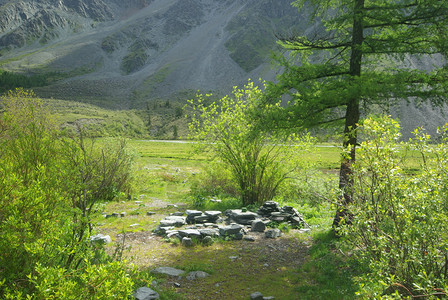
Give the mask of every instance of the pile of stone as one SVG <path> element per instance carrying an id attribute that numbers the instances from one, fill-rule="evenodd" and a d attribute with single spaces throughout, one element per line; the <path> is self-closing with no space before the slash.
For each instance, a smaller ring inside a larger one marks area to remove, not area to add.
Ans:
<path id="1" fill-rule="evenodd" d="M 280 207 L 277 202 L 270 201 L 263 204 L 256 213 L 241 209 L 227 210 L 223 215 L 221 211 L 210 211 L 188 210 L 184 212 L 177 212 L 170 215 L 161 220 L 159 226 L 155 229 L 155 233 L 170 238 L 177 238 L 186 246 L 192 246 L 195 240 L 200 240 L 205 243 L 212 243 L 214 238 L 219 237 L 240 240 L 244 239 L 252 242 L 255 239 L 247 234 L 250 232 L 264 232 L 266 238 L 276 238 L 282 235 L 280 229 L 270 229 L 266 230 L 266 225 L 272 222 L 281 223 L 287 223 L 294 227 L 299 228 L 309 226 L 297 210 L 290 206 Z"/>

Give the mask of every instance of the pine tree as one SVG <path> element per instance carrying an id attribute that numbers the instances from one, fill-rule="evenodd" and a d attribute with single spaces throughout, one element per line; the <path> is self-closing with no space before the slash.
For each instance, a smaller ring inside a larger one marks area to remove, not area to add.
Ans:
<path id="1" fill-rule="evenodd" d="M 277 58 L 283 68 L 276 83 L 271 83 L 266 93 L 266 101 L 276 103 L 284 94 L 289 96 L 289 104 L 279 107 L 274 106 L 268 111 L 264 111 L 263 122 L 273 128 L 309 128 L 313 126 L 343 123 L 343 147 L 348 150 L 348 155 L 344 156 L 341 163 L 339 186 L 345 193 L 340 202 L 341 208 L 336 215 L 334 225 L 338 226 L 346 215 L 345 206 L 351 202 L 351 166 L 355 159 L 355 150 L 357 142 L 356 129 L 361 117 L 369 107 L 378 104 L 388 104 L 399 99 L 429 100 L 440 105 L 447 100 L 447 68 L 442 57 L 446 56 L 448 45 L 448 0 L 298 0 L 292 4 L 299 9 L 310 9 L 317 28 L 313 34 L 288 36 L 279 36 L 279 43 L 290 53 L 290 57 L 282 56 Z M 439 62 L 427 70 L 418 70 L 410 66 L 409 59 L 423 58 Z"/>

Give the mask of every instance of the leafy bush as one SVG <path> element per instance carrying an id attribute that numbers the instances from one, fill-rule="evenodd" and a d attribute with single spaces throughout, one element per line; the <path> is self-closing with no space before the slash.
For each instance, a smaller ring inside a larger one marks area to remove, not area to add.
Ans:
<path id="1" fill-rule="evenodd" d="M 448 167 L 447 126 L 442 131 L 441 144 L 431 145 L 429 136 L 420 129 L 414 130 L 415 138 L 409 143 L 400 143 L 400 125 L 395 121 L 386 117 L 365 119 L 362 129 L 365 139 L 361 144 L 357 154 L 357 161 L 353 168 L 354 190 L 353 203 L 350 208 L 353 214 L 352 226 L 347 226 L 347 240 L 355 249 L 354 253 L 369 263 L 372 271 L 365 280 L 365 286 L 361 293 L 365 296 L 379 298 L 383 293 L 409 297 L 417 295 L 442 295 L 447 291 L 448 267 L 448 210 L 446 198 L 448 198 L 448 181 L 447 177 Z M 422 159 L 421 171 L 407 175 L 403 154 L 405 147 L 419 154 Z M 377 277 L 372 281 L 372 275 Z"/>
<path id="2" fill-rule="evenodd" d="M 307 135 L 300 138 L 296 135 L 284 136 L 274 135 L 256 128 L 250 117 L 251 110 L 256 109 L 256 103 L 263 92 L 250 81 L 243 89 L 234 89 L 232 96 L 226 96 L 217 102 L 206 106 L 208 96 L 198 95 L 196 100 L 191 100 L 192 112 L 190 126 L 190 138 L 204 142 L 196 144 L 199 151 L 207 152 L 215 161 L 220 162 L 230 171 L 233 180 L 237 183 L 240 195 L 244 206 L 271 200 L 276 194 L 279 188 L 293 173 L 299 169 L 299 150 L 305 150 L 310 144 L 311 138 Z"/>
<path id="3" fill-rule="evenodd" d="M 76 284 L 93 281 L 95 276 L 104 276 L 104 283 L 111 281 L 116 282 L 118 289 L 127 289 L 128 282 L 122 272 L 114 272 L 108 275 L 108 268 L 114 268 L 118 265 L 97 264 L 109 260 L 102 249 L 93 249 L 88 237 L 93 233 L 89 214 L 94 203 L 101 199 L 111 199 L 116 192 L 125 191 L 129 185 L 130 159 L 123 144 L 113 147 L 88 149 L 84 142 L 82 138 L 70 140 L 60 137 L 60 133 L 45 106 L 33 93 L 20 89 L 1 97 L 1 105 L 4 110 L 0 120 L 0 229 L 2 235 L 0 242 L 0 293 L 11 299 L 19 299 L 27 296 L 41 299 L 60 297 L 56 290 L 61 289 L 66 293 Z M 100 293 L 99 282 L 93 286 L 93 293 Z M 51 285 L 55 284 L 55 290 L 47 286 L 41 290 L 41 285 Z M 48 297 L 44 295 L 49 288 Z M 92 269 L 97 269 L 99 273 L 95 273 Z M 69 278 L 77 278 L 74 282 Z"/>

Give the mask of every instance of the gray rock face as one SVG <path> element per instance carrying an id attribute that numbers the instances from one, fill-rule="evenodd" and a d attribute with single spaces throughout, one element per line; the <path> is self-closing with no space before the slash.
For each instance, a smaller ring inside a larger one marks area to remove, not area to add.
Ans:
<path id="1" fill-rule="evenodd" d="M 168 275 L 169 276 L 180 276 L 184 274 L 185 272 L 185 271 L 170 267 L 160 267 L 153 270 L 152 269 L 152 273 Z"/>
<path id="2" fill-rule="evenodd" d="M 155 300 L 160 298 L 159 294 L 153 290 L 147 287 L 141 287 L 135 291 L 133 295 L 134 299 L 139 300 Z"/>

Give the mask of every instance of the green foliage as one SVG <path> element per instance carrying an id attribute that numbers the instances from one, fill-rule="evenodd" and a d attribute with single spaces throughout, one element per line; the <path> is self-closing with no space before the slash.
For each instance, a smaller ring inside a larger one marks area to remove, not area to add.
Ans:
<path id="1" fill-rule="evenodd" d="M 347 239 L 355 249 L 354 253 L 370 263 L 371 272 L 362 292 L 379 297 L 382 293 L 399 293 L 403 296 L 428 295 L 446 290 L 448 275 L 448 237 L 446 233 L 448 229 L 448 208 L 446 204 L 448 182 L 446 176 L 448 169 L 448 151 L 446 135 L 448 127 L 442 129 L 441 144 L 430 145 L 430 137 L 420 129 L 414 130 L 415 138 L 408 143 L 400 143 L 400 125 L 395 121 L 386 117 L 368 119 L 363 123 L 362 132 L 366 139 L 359 147 L 357 163 L 353 166 L 353 203 L 350 207 L 353 213 L 352 226 L 346 227 Z M 404 173 L 405 161 L 400 148 L 409 147 L 421 154 L 422 162 L 421 171 L 413 174 Z M 376 276 L 373 281 L 371 276 Z"/>
<path id="2" fill-rule="evenodd" d="M 90 152 L 85 148 L 85 144 L 60 138 L 60 133 L 46 106 L 33 93 L 20 89 L 1 97 L 1 105 L 4 112 L 0 118 L 0 231 L 2 235 L 0 242 L 0 293 L 5 294 L 8 299 L 19 299 L 26 295 L 40 299 L 57 298 L 67 292 L 67 298 L 73 298 L 70 289 L 84 281 L 92 287 L 89 291 L 92 296 L 110 281 L 120 290 L 127 289 L 128 283 L 123 272 L 114 272 L 110 276 L 109 269 L 116 269 L 118 265 L 110 264 L 91 266 L 107 259 L 103 249 L 93 247 L 87 238 L 92 232 L 90 212 L 94 202 L 111 196 L 111 191 L 118 192 L 125 190 L 129 183 L 129 157 L 121 147 L 119 152 L 112 147 Z"/>
<path id="3" fill-rule="evenodd" d="M 199 151 L 207 151 L 216 161 L 221 162 L 230 172 L 238 187 L 244 205 L 259 203 L 270 200 L 275 196 L 278 189 L 299 167 L 298 156 L 298 149 L 304 149 L 310 145 L 311 140 L 309 136 L 299 137 L 295 135 L 285 136 L 276 136 L 258 129 L 250 117 L 250 113 L 255 107 L 263 92 L 250 81 L 243 89 L 234 89 L 233 96 L 224 96 L 219 102 L 204 106 L 207 96 L 198 95 L 196 100 L 189 101 L 193 109 L 190 125 L 190 138 L 203 142 L 197 144 Z"/>

